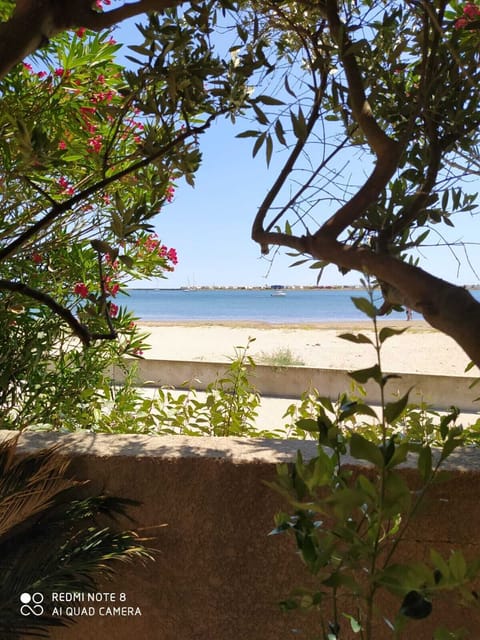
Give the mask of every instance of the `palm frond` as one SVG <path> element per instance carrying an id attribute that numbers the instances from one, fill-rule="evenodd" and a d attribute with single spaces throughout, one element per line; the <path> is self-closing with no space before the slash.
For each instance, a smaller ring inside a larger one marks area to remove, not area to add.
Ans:
<path id="1" fill-rule="evenodd" d="M 127 509 L 138 505 L 137 501 L 106 495 L 90 495 L 80 498 L 74 496 L 71 490 L 83 484 L 82 492 L 89 490 L 85 483 L 65 476 L 69 462 L 58 446 L 25 456 L 17 453 L 18 437 L 0 443 L 0 576 L 0 637 L 4 640 L 19 640 L 26 637 L 47 638 L 49 627 L 71 625 L 74 621 L 67 617 L 52 616 L 49 597 L 52 592 L 91 592 L 97 590 L 97 579 L 113 579 L 117 562 L 143 562 L 153 559 L 152 553 L 134 531 L 115 531 L 105 524 L 107 518 L 114 520 L 123 517 L 131 519 Z M 20 614 L 19 594 L 41 592 L 45 597 L 45 610 L 43 615 L 26 617 Z"/>

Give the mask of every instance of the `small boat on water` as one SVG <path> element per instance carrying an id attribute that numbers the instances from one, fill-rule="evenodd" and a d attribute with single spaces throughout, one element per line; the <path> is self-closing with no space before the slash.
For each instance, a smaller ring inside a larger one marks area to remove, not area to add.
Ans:
<path id="1" fill-rule="evenodd" d="M 286 294 L 285 290 L 283 285 L 272 285 L 271 288 L 272 291 L 271 294 L 272 297 L 278 297 L 285 296 Z"/>

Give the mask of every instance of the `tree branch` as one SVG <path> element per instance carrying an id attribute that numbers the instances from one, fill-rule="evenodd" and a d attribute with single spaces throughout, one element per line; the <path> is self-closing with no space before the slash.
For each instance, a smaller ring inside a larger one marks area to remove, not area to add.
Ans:
<path id="1" fill-rule="evenodd" d="M 331 34 L 339 49 L 340 57 L 347 79 L 350 100 L 353 116 L 363 132 L 369 145 L 379 160 L 387 157 L 391 153 L 397 153 L 398 143 L 389 137 L 379 125 L 374 116 L 370 105 L 365 94 L 363 81 L 356 57 L 351 51 L 354 45 L 349 37 L 346 25 L 340 20 L 337 0 L 326 0 L 326 12 Z"/>
<path id="2" fill-rule="evenodd" d="M 37 50 L 51 38 L 60 33 L 71 28 L 84 27 L 97 31 L 110 27 L 128 18 L 150 11 L 161 11 L 182 4 L 184 0 L 139 0 L 133 3 L 126 3 L 119 7 L 107 12 L 98 12 L 92 9 L 93 0 L 70 0 L 66 3 L 62 0 L 17 0 L 16 7 L 12 16 L 9 20 L 0 24 L 0 79 L 4 78 L 12 67 Z"/>
<path id="3" fill-rule="evenodd" d="M 173 140 L 163 146 L 155 153 L 110 176 L 99 181 L 65 201 L 54 205 L 47 214 L 5 247 L 0 250 L 0 262 L 12 256 L 32 238 L 41 231 L 47 228 L 57 219 L 77 204 L 124 177 L 145 167 L 161 157 L 175 146 L 189 137 L 197 135 L 205 131 L 217 117 L 226 113 L 229 109 L 225 108 L 210 116 L 203 125 L 185 130 Z"/>
<path id="4" fill-rule="evenodd" d="M 264 223 L 267 215 L 272 205 L 289 176 L 297 160 L 304 148 L 309 136 L 313 129 L 320 115 L 320 106 L 327 80 L 327 75 L 324 74 L 322 85 L 316 92 L 315 98 L 306 125 L 306 132 L 304 137 L 298 138 L 294 147 L 277 178 L 261 204 L 253 222 L 251 238 L 256 242 L 259 243 L 263 254 L 268 254 L 268 243 L 266 244 L 261 240 L 265 235 Z M 270 224 L 266 232 L 270 230 L 271 226 Z"/>
<path id="5" fill-rule="evenodd" d="M 364 214 L 369 205 L 377 201 L 378 197 L 389 181 L 397 169 L 401 153 L 401 149 L 397 148 L 395 153 L 389 154 L 382 161 L 377 163 L 372 173 L 364 184 L 354 196 L 324 223 L 314 236 L 330 237 L 335 240 L 342 231 L 343 231 L 356 220 Z"/>
<path id="6" fill-rule="evenodd" d="M 453 338 L 464 350 L 471 360 L 480 367 L 480 342 L 478 338 L 480 331 L 480 303 L 463 287 L 457 286 L 430 274 L 419 267 L 407 263 L 398 258 L 389 255 L 376 253 L 368 248 L 347 246 L 327 235 L 317 234 L 313 236 L 294 236 L 281 233 L 262 232 L 260 240 L 266 244 L 289 247 L 301 253 L 307 254 L 318 260 L 324 260 L 343 268 L 369 274 L 386 284 L 389 301 L 406 306 L 420 313 L 430 325 Z"/>
<path id="7" fill-rule="evenodd" d="M 0 290 L 7 290 L 17 293 L 35 300 L 48 307 L 68 324 L 72 331 L 82 342 L 86 347 L 90 344 L 93 336 L 89 333 L 88 329 L 67 309 L 54 300 L 52 297 L 47 294 L 22 283 L 9 281 L 10 280 L 0 279 Z"/>
<path id="8" fill-rule="evenodd" d="M 86 11 L 82 14 L 79 10 L 78 17 L 78 21 L 72 26 L 82 26 L 92 30 L 97 31 L 110 27 L 129 18 L 145 13 L 155 11 L 159 12 L 169 8 L 172 8 L 185 2 L 185 0 L 139 0 L 136 2 L 130 3 L 126 3 L 120 7 L 105 12 Z"/>

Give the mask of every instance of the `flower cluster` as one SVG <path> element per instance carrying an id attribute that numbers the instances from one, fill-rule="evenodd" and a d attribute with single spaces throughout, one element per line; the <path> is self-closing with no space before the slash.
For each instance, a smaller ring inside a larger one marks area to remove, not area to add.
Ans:
<path id="1" fill-rule="evenodd" d="M 171 263 L 171 265 L 164 267 L 168 270 L 173 270 L 173 265 L 178 264 L 178 258 L 176 250 L 173 248 L 169 248 L 160 243 L 157 234 L 151 234 L 146 237 L 141 238 L 136 242 L 139 248 L 138 257 L 143 257 L 145 253 L 148 254 L 156 254 L 161 258 Z"/>
<path id="2" fill-rule="evenodd" d="M 455 25 L 455 29 L 462 29 L 466 27 L 470 22 L 476 19 L 480 18 L 480 7 L 473 3 L 469 2 L 465 4 L 463 11 L 463 17 L 456 20 Z"/>
<path id="3" fill-rule="evenodd" d="M 110 295 L 114 297 L 117 295 L 120 289 L 120 284 L 117 282 L 113 281 L 112 277 L 107 275 L 108 276 L 104 276 L 103 281 L 103 285 L 106 292 Z"/>
<path id="4" fill-rule="evenodd" d="M 111 4 L 111 0 L 95 0 L 94 5 L 97 10 L 102 11 L 103 11 L 104 7 L 103 6 L 104 4 L 108 6 L 109 5 Z"/>
<path id="5" fill-rule="evenodd" d="M 58 181 L 58 186 L 63 194 L 71 196 L 75 194 L 75 190 L 74 188 L 69 182 L 66 177 L 62 176 Z"/>
<path id="6" fill-rule="evenodd" d="M 112 318 L 116 317 L 118 314 L 119 310 L 119 306 L 111 302 L 110 302 L 108 306 L 109 314 Z"/>
<path id="7" fill-rule="evenodd" d="M 160 256 L 165 258 L 173 264 L 171 265 L 177 265 L 178 263 L 178 258 L 176 250 L 173 248 L 168 248 L 164 245 L 163 244 L 160 248 L 159 253 Z"/>
<path id="8" fill-rule="evenodd" d="M 78 295 L 82 298 L 86 298 L 89 294 L 89 290 L 87 285 L 83 282 L 78 282 L 74 285 L 73 292 L 77 295 Z"/>

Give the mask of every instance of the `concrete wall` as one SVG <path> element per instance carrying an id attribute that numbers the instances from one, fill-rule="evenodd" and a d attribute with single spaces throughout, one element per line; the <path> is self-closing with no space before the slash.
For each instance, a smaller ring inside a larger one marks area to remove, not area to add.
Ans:
<path id="1" fill-rule="evenodd" d="M 126 605 L 141 608 L 142 616 L 109 617 L 97 615 L 77 618 L 78 624 L 68 631 L 60 630 L 51 636 L 57 640 L 248 640 L 308 639 L 322 637 L 313 617 L 280 612 L 277 603 L 293 588 L 309 582 L 290 539 L 267 535 L 273 524 L 273 515 L 284 506 L 282 500 L 262 482 L 274 479 L 276 462 L 291 460 L 299 447 L 306 458 L 316 453 L 312 442 L 170 437 L 32 434 L 21 436 L 22 448 L 33 450 L 60 440 L 65 444 L 65 453 L 73 457 L 72 469 L 80 478 L 91 479 L 93 487 L 143 502 L 135 513 L 138 528 L 143 535 L 155 537 L 152 545 L 158 549 L 157 561 L 146 566 L 120 567 L 116 582 L 102 585 L 104 592 L 125 593 Z M 447 553 L 457 543 L 469 554 L 479 554 L 480 510 L 478 506 L 480 483 L 480 453 L 470 450 L 453 458 L 452 480 L 438 485 L 410 530 L 402 550 L 403 556 L 423 558 L 431 546 Z M 433 621 L 468 627 L 478 639 L 480 626 L 478 612 L 462 610 L 447 596 L 443 604 L 435 605 L 432 621 L 413 621 L 404 637 L 419 640 L 431 640 Z M 392 637 L 384 625 L 375 632 L 375 640 Z M 385 602 L 386 612 L 394 612 L 399 603 Z M 359 639 L 346 631 L 341 640 Z M 408 466 L 403 473 L 412 474 Z"/>
<path id="2" fill-rule="evenodd" d="M 303 392 L 316 387 L 322 395 L 335 400 L 339 394 L 348 390 L 352 382 L 345 370 L 299 367 L 278 367 L 258 365 L 251 372 L 250 379 L 260 393 L 265 396 L 287 398 L 299 398 Z M 413 387 L 410 397 L 412 402 L 425 402 L 440 410 L 448 410 L 452 405 L 456 406 L 463 412 L 474 412 L 479 410 L 479 404 L 476 400 L 480 393 L 477 387 L 469 388 L 474 379 L 470 377 L 435 375 L 403 374 L 398 378 L 392 379 L 386 387 L 388 401 L 405 393 Z M 145 359 L 137 361 L 139 384 L 147 386 L 166 386 L 178 388 L 186 385 L 201 390 L 225 372 L 227 364 L 219 363 Z M 380 404 L 380 392 L 377 384 L 370 382 L 365 385 L 367 403 Z M 122 371 L 116 367 L 112 372 L 113 379 L 119 382 L 124 378 Z"/>

